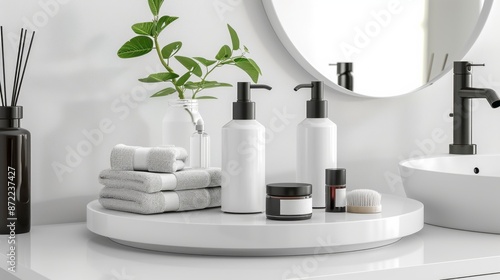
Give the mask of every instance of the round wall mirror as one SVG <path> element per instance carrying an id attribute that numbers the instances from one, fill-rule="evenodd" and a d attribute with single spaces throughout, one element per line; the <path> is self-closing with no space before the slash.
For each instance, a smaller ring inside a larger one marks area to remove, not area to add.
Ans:
<path id="1" fill-rule="evenodd" d="M 334 0 L 263 0 L 263 4 L 270 21 L 276 33 L 288 51 L 296 60 L 303 67 L 317 79 L 341 92 L 353 95 L 371 97 L 390 97 L 409 93 L 432 83 L 451 69 L 454 61 L 460 61 L 475 41 L 483 27 L 494 0 Z"/>

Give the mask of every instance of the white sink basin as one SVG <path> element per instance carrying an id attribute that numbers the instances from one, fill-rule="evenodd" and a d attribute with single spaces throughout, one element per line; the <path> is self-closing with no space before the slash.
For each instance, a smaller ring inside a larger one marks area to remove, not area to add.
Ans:
<path id="1" fill-rule="evenodd" d="M 465 230 L 493 233 L 500 233 L 500 155 L 441 155 L 416 159 L 405 160 L 399 163 L 399 169 L 405 191 L 408 197 L 424 203 L 424 219 L 425 223 L 446 227 Z"/>

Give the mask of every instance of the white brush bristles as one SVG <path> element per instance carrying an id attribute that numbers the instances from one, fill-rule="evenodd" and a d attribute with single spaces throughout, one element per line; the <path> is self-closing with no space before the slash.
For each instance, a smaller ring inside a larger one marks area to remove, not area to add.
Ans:
<path id="1" fill-rule="evenodd" d="M 376 213 L 381 212 L 381 194 L 373 190 L 365 189 L 357 189 L 359 190 L 354 190 L 348 193 L 346 197 L 347 207 L 347 212 L 356 213 Z"/>

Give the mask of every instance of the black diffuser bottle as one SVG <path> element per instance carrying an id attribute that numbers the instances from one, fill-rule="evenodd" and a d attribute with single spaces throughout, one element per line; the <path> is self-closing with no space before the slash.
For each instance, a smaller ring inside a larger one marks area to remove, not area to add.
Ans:
<path id="1" fill-rule="evenodd" d="M 31 186 L 30 165 L 31 161 L 30 152 L 30 132 L 20 127 L 20 121 L 23 115 L 23 111 L 21 106 L 0 106 L 0 225 L 0 234 L 14 234 L 25 233 L 30 231 L 30 219 L 31 215 L 30 208 L 30 192 Z"/>

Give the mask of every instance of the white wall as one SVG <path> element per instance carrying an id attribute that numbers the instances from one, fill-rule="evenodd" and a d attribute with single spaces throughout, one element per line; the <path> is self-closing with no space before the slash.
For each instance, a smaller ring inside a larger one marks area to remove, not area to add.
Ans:
<path id="1" fill-rule="evenodd" d="M 99 171 L 109 166 L 109 154 L 112 147 L 119 142 L 134 145 L 157 145 L 161 143 L 161 121 L 168 99 L 136 99 L 143 85 L 136 79 L 147 75 L 148 69 L 158 67 L 154 57 L 123 60 L 114 55 L 121 44 L 133 36 L 130 25 L 150 18 L 146 0 L 86 0 L 41 0 L 34 1 L 2 1 L 0 5 L 0 22 L 8 32 L 17 34 L 19 29 L 28 21 L 38 30 L 34 48 L 19 103 L 25 107 L 23 126 L 32 132 L 32 202 L 34 224 L 85 220 L 85 204 L 96 198 L 101 186 L 96 182 Z M 306 94 L 295 93 L 292 89 L 295 85 L 313 80 L 288 54 L 273 32 L 260 1 L 216 0 L 167 0 L 163 12 L 180 17 L 169 32 L 171 38 L 183 40 L 185 45 L 182 54 L 190 56 L 214 56 L 222 43 L 230 43 L 225 24 L 230 23 L 238 32 L 243 43 L 249 47 L 253 58 L 260 64 L 264 74 L 260 82 L 273 85 L 271 93 L 260 92 L 253 95 L 257 105 L 257 119 L 268 127 L 267 160 L 267 182 L 293 181 L 295 164 L 295 127 L 305 116 Z M 331 89 L 326 89 L 330 108 L 330 117 L 338 126 L 338 165 L 348 169 L 348 188 L 373 188 L 386 193 L 405 194 L 397 179 L 397 162 L 421 152 L 428 154 L 446 153 L 452 134 L 450 118 L 445 117 L 451 110 L 452 76 L 448 74 L 438 82 L 424 90 L 401 97 L 386 99 L 368 99 L 339 94 Z M 488 65 L 475 71 L 475 83 L 500 88 L 500 40 L 495 29 L 500 23 L 500 5 L 497 1 L 482 34 L 466 58 L 478 62 L 484 62 Z M 212 138 L 214 165 L 220 165 L 220 128 L 231 118 L 231 103 L 235 97 L 235 89 L 220 89 L 211 91 L 219 100 L 203 102 L 201 110 Z M 486 102 L 481 100 L 474 115 L 474 141 L 478 146 L 479 153 L 499 153 L 500 127 L 494 120 L 500 120 L 500 110 L 492 110 Z M 102 139 L 97 139 L 85 155 L 77 157 L 70 152 L 85 145 L 86 137 L 82 131 L 95 133 L 102 121 L 111 123 L 112 132 L 103 133 Z M 234 69 L 221 69 L 216 75 L 218 79 L 234 84 L 238 81 L 249 81 L 245 74 Z M 66 167 L 66 172 L 57 176 L 53 164 Z M 432 135 L 441 132 L 446 140 L 432 141 Z M 7 51 L 12 58 L 14 51 L 10 43 Z M 13 72 L 12 61 L 8 69 Z"/>

